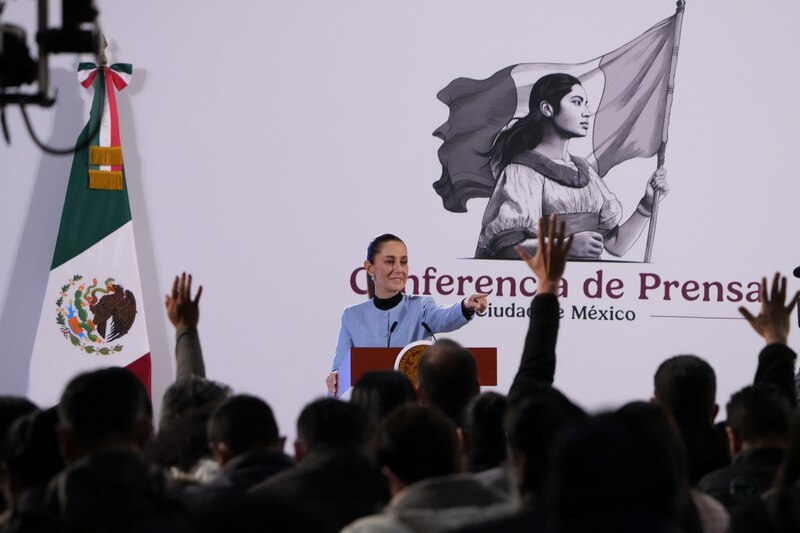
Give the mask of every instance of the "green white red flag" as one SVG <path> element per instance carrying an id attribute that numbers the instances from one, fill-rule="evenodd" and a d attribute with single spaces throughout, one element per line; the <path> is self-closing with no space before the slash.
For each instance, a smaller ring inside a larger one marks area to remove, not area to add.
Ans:
<path id="1" fill-rule="evenodd" d="M 151 382 L 150 349 L 141 297 L 142 293 L 122 154 L 116 92 L 128 85 L 132 71 L 131 64 L 98 65 L 81 63 L 78 70 L 79 82 L 94 92 L 89 120 L 78 138 L 52 263 L 30 365 L 28 395 L 41 405 L 56 404 L 66 383 L 78 373 L 110 366 L 126 366 L 141 379 L 149 391 Z"/>

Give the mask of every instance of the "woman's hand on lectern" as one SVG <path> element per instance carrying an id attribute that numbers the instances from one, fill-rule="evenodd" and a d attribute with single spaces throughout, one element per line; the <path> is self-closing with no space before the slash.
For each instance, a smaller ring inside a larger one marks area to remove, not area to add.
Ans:
<path id="1" fill-rule="evenodd" d="M 337 393 L 338 383 L 338 372 L 334 371 L 327 376 L 325 381 L 328 391 L 331 396 L 335 397 Z"/>

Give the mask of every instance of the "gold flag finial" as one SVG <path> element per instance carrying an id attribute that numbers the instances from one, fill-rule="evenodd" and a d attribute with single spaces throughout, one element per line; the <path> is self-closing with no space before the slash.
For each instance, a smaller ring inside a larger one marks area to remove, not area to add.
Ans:
<path id="1" fill-rule="evenodd" d="M 98 59 L 98 64 L 101 66 L 106 66 L 108 63 L 106 52 L 107 46 L 108 48 L 108 43 L 103 33 L 101 33 L 100 36 L 99 48 Z"/>

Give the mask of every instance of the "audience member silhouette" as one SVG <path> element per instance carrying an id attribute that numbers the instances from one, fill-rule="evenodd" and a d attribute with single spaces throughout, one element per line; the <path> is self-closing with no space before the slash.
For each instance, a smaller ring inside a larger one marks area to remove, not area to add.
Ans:
<path id="1" fill-rule="evenodd" d="M 145 388 L 133 374 L 123 368 L 109 368 L 79 375 L 67 384 L 58 408 L 60 421 L 58 434 L 67 468 L 52 481 L 48 494 L 48 506 L 56 515 L 62 531 L 133 532 L 190 531 L 188 519 L 182 507 L 172 498 L 163 473 L 148 463 L 141 452 L 152 433 L 152 410 Z"/>
<path id="2" fill-rule="evenodd" d="M 733 395 L 727 405 L 726 432 L 732 463 L 703 477 L 698 484 L 699 489 L 709 494 L 725 505 L 729 510 L 746 499 L 759 496 L 772 487 L 777 471 L 784 459 L 786 444 L 793 408 L 783 392 L 768 383 L 746 387 Z"/>
<path id="3" fill-rule="evenodd" d="M 207 426 L 210 415 L 221 403 L 231 395 L 230 387 L 196 375 L 190 375 L 180 379 L 168 387 L 163 397 L 158 434 L 149 447 L 149 454 L 153 461 L 169 469 L 171 477 L 187 484 L 210 481 L 217 473 L 219 469 L 218 464 L 212 458 L 207 439 Z"/>
<path id="4" fill-rule="evenodd" d="M 211 415 L 208 424 L 208 442 L 214 458 L 221 468 L 219 472 L 210 482 L 187 487 L 187 492 L 192 498 L 196 507 L 204 508 L 222 498 L 236 498 L 257 484 L 265 481 L 274 475 L 291 467 L 293 463 L 291 459 L 283 453 L 285 439 L 281 438 L 272 410 L 267 403 L 257 397 L 246 395 L 236 395 L 222 402 Z"/>
<path id="5" fill-rule="evenodd" d="M 418 371 L 419 394 L 421 403 L 438 409 L 445 414 L 459 427 L 463 427 L 467 408 L 469 401 L 480 393 L 476 362 L 472 354 L 455 341 L 448 339 L 441 339 L 425 350 L 419 362 Z"/>
<path id="6" fill-rule="evenodd" d="M 551 530 L 557 532 L 589 531 L 602 532 L 675 532 L 679 526 L 677 507 L 680 481 L 677 468 L 668 446 L 655 440 L 644 428 L 629 417 L 613 413 L 595 415 L 582 424 L 569 429 L 556 444 L 548 480 L 548 498 Z"/>
<path id="7" fill-rule="evenodd" d="M 295 444 L 296 466 L 277 474 L 252 489 L 252 495 L 274 501 L 282 501 L 296 505 L 309 516 L 314 517 L 320 522 L 321 531 L 337 531 L 357 518 L 376 512 L 389 500 L 387 482 L 369 459 L 364 448 L 367 435 L 366 416 L 356 405 L 329 398 L 315 400 L 304 407 L 297 421 L 297 440 Z"/>
<path id="8" fill-rule="evenodd" d="M 37 409 L 36 405 L 26 398 L 15 396 L 4 396 L 0 395 L 0 464 L 4 459 L 4 448 L 6 436 L 8 431 L 17 419 Z M 0 490 L 0 527 L 3 524 L 8 514 L 7 503 L 4 493 L 4 491 Z M 0 488 L 5 484 L 4 471 L 0 467 Z"/>
<path id="9" fill-rule="evenodd" d="M 508 438 L 510 479 L 516 508 L 505 511 L 487 513 L 473 524 L 462 527 L 459 531 L 482 532 L 505 531 L 535 531 L 546 527 L 546 511 L 543 493 L 544 481 L 550 458 L 551 444 L 561 429 L 585 419 L 587 415 L 553 387 L 556 359 L 555 351 L 559 320 L 558 292 L 572 240 L 565 236 L 565 227 L 551 216 L 549 226 L 545 231 L 544 220 L 540 218 L 537 252 L 531 257 L 522 247 L 516 250 L 536 275 L 539 283 L 537 295 L 532 299 L 529 325 L 518 370 L 510 388 L 504 425 Z"/>
<path id="10" fill-rule="evenodd" d="M 658 484 L 667 486 L 674 482 L 678 483 L 674 486 L 676 517 L 681 531 L 685 533 L 725 533 L 729 525 L 729 515 L 723 505 L 711 497 L 690 487 L 688 476 L 685 448 L 674 420 L 662 407 L 651 402 L 636 401 L 626 404 L 617 411 L 617 415 L 625 418 L 638 427 L 638 431 L 644 434 L 645 438 L 659 446 L 663 446 L 675 476 L 653 481 Z"/>
<path id="11" fill-rule="evenodd" d="M 506 435 L 503 423 L 507 403 L 504 395 L 494 392 L 485 392 L 471 400 L 467 410 L 466 424 L 463 430 L 463 436 L 466 453 L 467 470 L 475 475 L 481 482 L 498 490 L 505 494 L 510 494 L 510 489 L 508 481 L 506 459 Z"/>
<path id="12" fill-rule="evenodd" d="M 389 415 L 379 429 L 374 451 L 376 461 L 388 479 L 393 499 L 382 513 L 360 519 L 344 529 L 348 533 L 382 531 L 405 532 L 427 532 L 442 531 L 468 521 L 477 516 L 484 507 L 503 503 L 505 499 L 501 494 L 487 487 L 462 471 L 460 448 L 455 425 L 439 411 L 425 406 L 403 405 Z"/>
<path id="13" fill-rule="evenodd" d="M 417 403 L 417 395 L 413 385 L 406 376 L 396 370 L 375 370 L 366 373 L 356 382 L 351 393 L 350 402 L 362 409 L 366 416 L 369 434 L 373 434 L 377 427 L 386 416 L 396 408 L 405 403 Z"/>
<path id="14" fill-rule="evenodd" d="M 785 459 L 779 471 L 774 488 L 761 497 L 752 498 L 742 503 L 732 511 L 731 533 L 784 533 L 800 531 L 800 411 L 794 411 Z"/>
<path id="15" fill-rule="evenodd" d="M 17 419 L 8 432 L 3 454 L 5 475 L 4 492 L 8 495 L 12 511 L 3 532 L 44 531 L 55 529 L 56 525 L 44 505 L 47 486 L 51 478 L 58 474 L 64 467 L 64 462 L 60 452 L 57 433 L 58 413 L 54 407 L 43 411 L 34 411 Z"/>
<path id="16" fill-rule="evenodd" d="M 665 360 L 658 368 L 654 377 L 654 400 L 667 410 L 676 422 L 683 441 L 686 447 L 690 481 L 693 486 L 704 475 L 727 465 L 730 460 L 724 435 L 714 427 L 714 420 L 720 407 L 715 403 L 716 387 L 716 376 L 711 366 L 699 357 L 692 355 L 679 355 Z"/>

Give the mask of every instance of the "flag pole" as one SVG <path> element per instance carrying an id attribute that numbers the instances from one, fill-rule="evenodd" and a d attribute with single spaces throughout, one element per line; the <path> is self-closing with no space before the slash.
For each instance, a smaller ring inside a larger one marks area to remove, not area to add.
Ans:
<path id="1" fill-rule="evenodd" d="M 662 133 L 662 141 L 657 154 L 657 169 L 663 168 L 665 160 L 665 155 L 667 143 L 669 122 L 674 90 L 674 79 L 676 71 L 681 31 L 682 21 L 685 8 L 685 0 L 678 0 L 676 3 L 676 18 L 674 32 L 674 40 L 665 107 L 665 116 Z M 649 225 L 646 246 L 644 262 L 649 263 L 651 260 L 652 251 L 655 235 L 660 197 L 660 191 L 656 190 L 654 194 L 654 201 L 651 218 Z"/>

